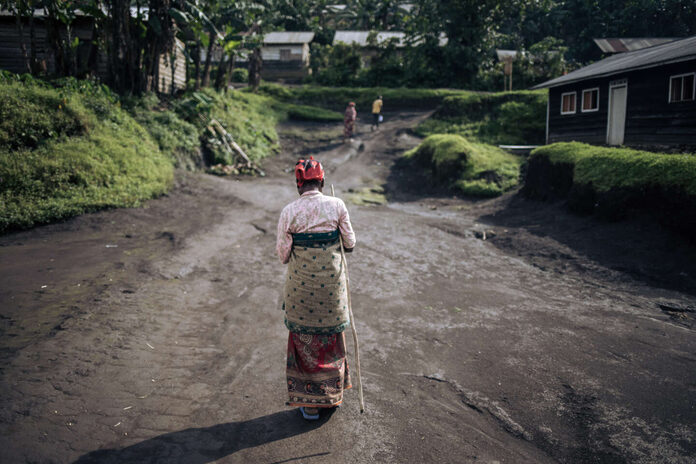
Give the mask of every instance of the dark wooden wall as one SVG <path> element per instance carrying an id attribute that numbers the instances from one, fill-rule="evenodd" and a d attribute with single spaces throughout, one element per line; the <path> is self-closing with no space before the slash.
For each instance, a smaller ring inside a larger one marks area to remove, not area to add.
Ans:
<path id="1" fill-rule="evenodd" d="M 675 145 L 696 146 L 696 101 L 669 103 L 668 97 L 670 76 L 692 72 L 696 72 L 696 60 L 673 64 L 634 72 L 629 75 L 625 140 L 625 145 Z"/>
<path id="2" fill-rule="evenodd" d="M 596 144 L 606 143 L 608 100 L 608 79 L 591 79 L 583 82 L 550 89 L 549 94 L 549 143 L 564 141 L 578 141 Z M 599 87 L 599 110 L 595 112 L 581 113 L 582 102 L 582 90 Z M 561 115 L 561 97 L 563 93 L 576 91 L 576 114 Z"/>
<path id="3" fill-rule="evenodd" d="M 696 71 L 696 60 L 619 74 L 604 78 L 590 79 L 580 82 L 550 89 L 549 94 L 550 107 L 549 122 L 549 143 L 564 141 L 578 141 L 595 144 L 606 144 L 609 82 L 620 79 L 628 79 L 627 102 L 624 144 L 630 146 L 696 147 L 696 101 L 669 103 L 668 98 L 670 76 Z M 599 112 L 581 113 L 582 90 L 599 87 Z M 561 115 L 561 94 L 573 91 L 577 91 L 576 113 L 571 115 Z"/>
<path id="4" fill-rule="evenodd" d="M 77 72 L 79 76 L 90 74 L 96 74 L 101 80 L 109 82 L 110 78 L 108 64 L 105 54 L 99 52 L 96 57 L 96 66 L 91 66 L 89 62 L 93 32 L 93 20 L 87 16 L 77 17 L 73 25 L 73 37 L 79 37 L 79 44 L 77 50 Z M 0 68 L 19 74 L 28 72 L 21 50 L 20 41 L 14 16 L 5 15 L 0 17 Z M 47 32 L 45 22 L 38 16 L 35 20 L 35 37 L 37 62 L 42 63 L 42 71 L 51 74 L 55 73 L 55 62 L 52 49 L 47 42 Z M 158 91 L 164 93 L 172 93 L 172 71 L 169 56 L 162 56 L 160 60 L 160 78 L 158 84 Z M 174 76 L 174 85 L 176 89 L 183 89 L 186 85 L 186 58 L 180 47 L 175 47 L 176 64 Z M 27 48 L 27 55 L 30 55 L 30 41 L 28 21 L 24 19 L 24 42 Z"/>

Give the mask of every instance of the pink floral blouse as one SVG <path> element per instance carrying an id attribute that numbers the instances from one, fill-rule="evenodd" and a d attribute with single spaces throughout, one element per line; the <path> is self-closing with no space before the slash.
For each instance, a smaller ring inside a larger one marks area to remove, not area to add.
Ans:
<path id="1" fill-rule="evenodd" d="M 339 229 L 346 248 L 353 248 L 356 242 L 355 237 L 349 217 L 348 211 L 343 201 L 338 198 L 324 195 L 318 191 L 314 190 L 303 193 L 300 198 L 285 206 L 281 213 L 278 225 L 276 250 L 282 263 L 285 264 L 289 262 L 293 242 L 292 233 L 330 232 Z"/>

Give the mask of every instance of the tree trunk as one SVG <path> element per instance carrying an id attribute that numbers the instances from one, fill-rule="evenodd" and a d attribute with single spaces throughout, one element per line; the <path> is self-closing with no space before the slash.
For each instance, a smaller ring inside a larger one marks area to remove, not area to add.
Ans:
<path id="1" fill-rule="evenodd" d="M 65 75 L 65 62 L 63 42 L 60 32 L 60 26 L 55 12 L 51 6 L 55 6 L 49 3 L 47 7 L 45 7 L 46 15 L 46 25 L 47 39 L 53 51 L 54 59 L 54 67 L 53 72 L 57 75 L 61 76 Z"/>
<path id="2" fill-rule="evenodd" d="M 30 62 L 32 75 L 33 74 L 37 73 L 38 69 L 36 54 L 36 38 L 34 20 L 34 7 L 33 2 L 30 2 L 29 30 L 30 38 Z"/>
<path id="3" fill-rule="evenodd" d="M 196 91 L 200 89 L 201 80 L 200 67 L 200 61 L 201 43 L 199 39 L 197 39 L 196 42 L 194 61 L 195 71 L 195 81 L 194 88 Z"/>
<path id="4" fill-rule="evenodd" d="M 22 7 L 19 3 L 16 7 L 16 26 L 17 26 L 20 44 L 20 47 L 25 64 L 26 70 L 29 73 L 31 73 L 31 66 L 29 57 L 27 51 L 26 45 L 24 39 L 24 28 L 22 14 Z"/>
<path id="5" fill-rule="evenodd" d="M 202 86 L 205 87 L 209 85 L 210 73 L 211 64 L 212 60 L 212 51 L 214 44 L 215 33 L 211 31 L 209 34 L 209 43 L 207 49 L 206 60 L 204 68 L 203 75 Z"/>
<path id="6" fill-rule="evenodd" d="M 225 80 L 225 77 L 228 65 L 228 60 L 226 54 L 223 53 L 216 73 L 216 77 L 215 81 L 214 86 L 216 90 L 220 90 Z"/>
<path id="7" fill-rule="evenodd" d="M 262 48 L 258 47 L 254 49 L 249 58 L 249 69 L 248 82 L 254 92 L 256 92 L 260 84 L 261 76 L 262 59 L 261 54 L 261 49 Z"/>
<path id="8" fill-rule="evenodd" d="M 230 86 L 232 76 L 235 65 L 235 56 L 233 53 L 228 61 L 228 70 L 226 75 L 225 86 L 225 92 L 227 92 Z"/>

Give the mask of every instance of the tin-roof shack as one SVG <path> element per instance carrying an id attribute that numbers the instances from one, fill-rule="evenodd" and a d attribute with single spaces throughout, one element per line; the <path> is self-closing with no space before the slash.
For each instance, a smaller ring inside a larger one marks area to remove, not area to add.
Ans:
<path id="1" fill-rule="evenodd" d="M 633 51 L 616 54 L 567 74 L 538 85 L 532 89 L 549 88 L 546 131 L 546 142 L 577 141 L 595 144 L 619 145 L 652 148 L 696 149 L 696 36 Z"/>
<path id="2" fill-rule="evenodd" d="M 261 51 L 263 62 L 261 74 L 263 79 L 270 80 L 298 81 L 309 75 L 311 71 L 309 66 L 310 54 L 309 45 L 314 38 L 314 32 L 271 32 L 264 35 L 263 44 Z"/>

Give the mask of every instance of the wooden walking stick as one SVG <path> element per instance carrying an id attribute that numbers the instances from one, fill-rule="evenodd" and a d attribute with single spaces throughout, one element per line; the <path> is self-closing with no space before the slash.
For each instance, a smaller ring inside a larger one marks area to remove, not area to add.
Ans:
<path id="1" fill-rule="evenodd" d="M 355 355 L 357 370 L 358 385 L 360 408 L 360 412 L 364 413 L 365 409 L 363 395 L 363 391 L 361 379 L 360 361 L 359 352 L 359 346 L 356 328 L 355 325 L 355 321 L 352 310 L 351 297 L 349 279 L 347 264 L 342 237 L 339 230 L 339 237 L 341 256 L 346 278 L 346 285 L 348 309 L 349 309 L 350 322 L 355 350 Z M 332 183 L 331 188 L 331 194 L 335 197 L 334 187 Z"/>

